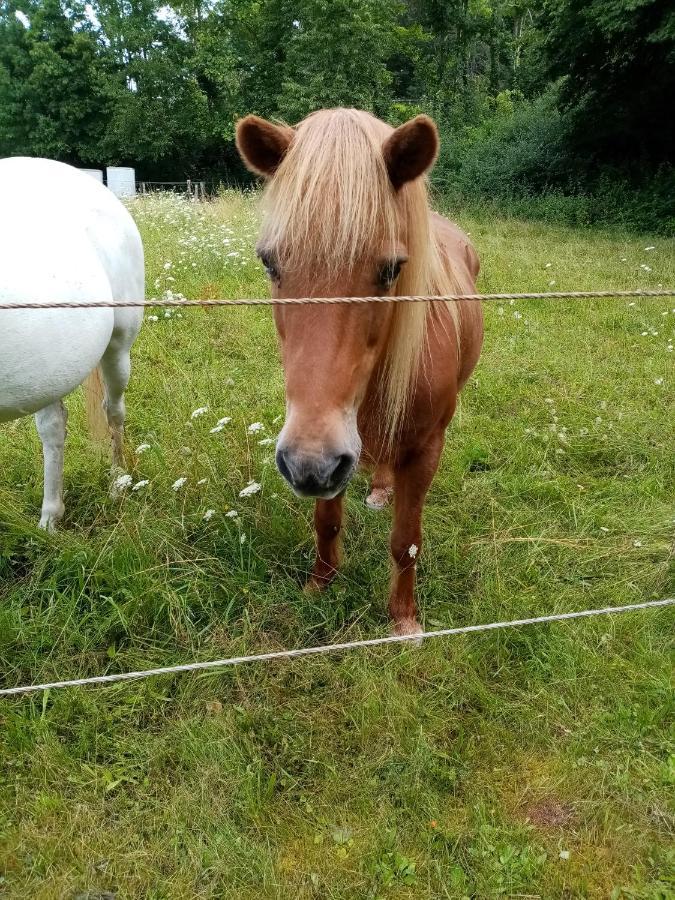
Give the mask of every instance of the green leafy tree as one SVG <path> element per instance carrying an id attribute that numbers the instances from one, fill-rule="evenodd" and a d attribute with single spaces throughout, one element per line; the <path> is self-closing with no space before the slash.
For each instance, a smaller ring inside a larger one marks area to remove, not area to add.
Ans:
<path id="1" fill-rule="evenodd" d="M 70 3 L 67 9 L 57 0 L 33 0 L 19 4 L 11 0 L 5 0 L 0 6 L 0 155 L 39 155 L 74 161 L 93 161 L 100 158 L 100 140 L 110 108 L 109 81 L 110 71 L 104 48 L 99 45 L 95 31 L 81 2 Z M 21 13 L 22 22 L 16 17 L 17 11 Z"/>
<path id="2" fill-rule="evenodd" d="M 317 107 L 352 106 L 368 109 L 385 116 L 392 98 L 391 89 L 392 77 L 386 63 L 393 49 L 399 5 L 388 0 L 303 0 L 290 5 L 295 13 L 286 50 L 283 77 L 277 102 L 279 112 L 292 121 L 302 118 Z"/>
<path id="3" fill-rule="evenodd" d="M 575 151 L 588 162 L 610 162 L 622 166 L 638 162 L 650 165 L 672 161 L 675 157 L 675 118 L 672 113 L 672 99 L 675 95 L 675 6 L 667 0 L 548 0 L 539 26 L 545 36 L 543 50 L 549 78 L 561 78 L 561 105 L 568 112 Z"/>

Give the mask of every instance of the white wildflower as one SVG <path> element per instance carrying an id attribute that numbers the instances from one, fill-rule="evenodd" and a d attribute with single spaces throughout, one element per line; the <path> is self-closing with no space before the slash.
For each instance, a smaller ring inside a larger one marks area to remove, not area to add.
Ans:
<path id="1" fill-rule="evenodd" d="M 150 449 L 150 444 L 146 443 L 141 443 L 136 449 L 136 454 L 140 454 L 144 452 L 149 449 Z"/>
<path id="2" fill-rule="evenodd" d="M 167 261 L 166 263 L 165 261 L 163 268 L 167 271 L 171 269 L 172 265 L 173 264 L 169 261 Z"/>
<path id="3" fill-rule="evenodd" d="M 264 430 L 264 424 L 259 422 L 254 422 L 248 426 L 248 433 L 253 434 Z"/>
<path id="4" fill-rule="evenodd" d="M 555 279 L 551 280 L 548 282 L 549 286 L 554 286 L 556 283 Z"/>
<path id="5" fill-rule="evenodd" d="M 210 520 L 215 513 L 215 509 L 207 509 L 203 516 L 203 520 L 206 521 L 210 521 Z"/>
<path id="6" fill-rule="evenodd" d="M 522 315 L 520 312 L 516 311 L 513 314 L 514 319 L 518 320 L 521 319 L 522 319 Z"/>
<path id="7" fill-rule="evenodd" d="M 570 855 L 571 855 L 569 850 L 561 850 L 559 853 L 559 858 L 562 860 L 566 861 L 570 859 Z"/>
<path id="8" fill-rule="evenodd" d="M 223 426 L 231 422 L 231 417 L 227 416 L 221 418 L 217 421 L 216 426 Z"/>
<path id="9" fill-rule="evenodd" d="M 626 257 L 621 257 L 620 261 L 624 262 L 628 260 L 627 259 Z"/>
<path id="10" fill-rule="evenodd" d="M 203 478 L 199 480 L 198 479 L 197 484 L 198 486 L 206 484 L 208 480 L 207 478 Z"/>
<path id="11" fill-rule="evenodd" d="M 226 514 L 227 517 L 232 518 L 237 518 L 238 514 L 237 510 L 231 509 Z"/>
<path id="12" fill-rule="evenodd" d="M 187 477 L 179 477 L 172 485 L 172 490 L 177 491 L 184 486 L 187 481 Z"/>
<path id="13" fill-rule="evenodd" d="M 408 554 L 412 559 L 416 558 L 419 549 L 417 545 L 413 543 L 414 544 L 411 544 L 408 550 Z"/>
<path id="14" fill-rule="evenodd" d="M 498 313 L 498 315 L 503 316 L 504 314 L 504 308 L 503 306 L 499 306 L 497 311 Z"/>
<path id="15" fill-rule="evenodd" d="M 142 479 L 144 480 L 139 480 L 132 488 L 133 492 L 138 491 L 149 484 L 149 479 Z"/>
<path id="16" fill-rule="evenodd" d="M 266 446 L 271 445 L 276 443 L 276 438 L 272 437 L 268 437 L 257 442 L 261 446 Z"/>
<path id="17" fill-rule="evenodd" d="M 652 251 L 656 249 L 655 246 L 648 246 L 643 249 L 646 251 Z"/>
<path id="18" fill-rule="evenodd" d="M 547 262 L 545 265 L 545 269 L 546 267 L 547 269 L 552 267 L 552 263 L 551 262 Z"/>
<path id="19" fill-rule="evenodd" d="M 608 528 L 604 526 L 600 526 L 600 530 L 606 533 L 609 533 L 609 528 Z"/>
<path id="20" fill-rule="evenodd" d="M 118 491 L 122 491 L 126 489 L 131 486 L 133 480 L 131 475 L 127 474 L 123 474 L 118 476 L 113 483 L 113 488 Z"/>
<path id="21" fill-rule="evenodd" d="M 195 419 L 203 415 L 208 412 L 208 407 L 200 407 L 194 410 L 191 414 L 191 419 Z"/>
<path id="22" fill-rule="evenodd" d="M 246 497 L 251 496 L 257 493 L 261 490 L 261 484 L 254 481 L 250 481 L 246 487 L 239 492 L 239 496 L 243 498 Z"/>
<path id="23" fill-rule="evenodd" d="M 147 318 L 148 321 L 156 322 L 160 319 L 159 318 L 158 316 L 153 314 L 154 315 L 148 315 Z"/>
<path id="24" fill-rule="evenodd" d="M 628 303 L 628 307 L 633 307 L 635 306 L 635 302 L 633 301 Z"/>
<path id="25" fill-rule="evenodd" d="M 664 381 L 663 377 L 656 377 L 658 378 L 654 379 L 654 384 L 658 386 L 662 385 Z"/>
<path id="26" fill-rule="evenodd" d="M 633 541 L 633 546 L 637 548 L 640 548 L 642 545 L 642 541 L 637 539 Z"/>
<path id="27" fill-rule="evenodd" d="M 243 545 L 246 541 L 246 534 L 244 533 L 242 533 L 240 537 L 240 544 Z"/>

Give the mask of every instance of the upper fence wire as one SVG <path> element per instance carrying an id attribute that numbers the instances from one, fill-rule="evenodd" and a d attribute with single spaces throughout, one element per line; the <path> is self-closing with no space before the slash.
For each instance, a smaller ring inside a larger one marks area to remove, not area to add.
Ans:
<path id="1" fill-rule="evenodd" d="M 643 298 L 659 298 L 675 296 L 675 288 L 662 288 L 655 290 L 624 290 L 578 291 L 472 294 L 424 295 L 393 295 L 283 298 L 189 299 L 176 297 L 145 300 L 94 300 L 72 301 L 59 300 L 47 301 L 7 301 L 0 303 L 0 310 L 43 309 L 77 309 L 115 307 L 151 308 L 164 307 L 179 308 L 194 307 L 286 306 L 383 303 L 404 303 L 464 301 L 473 302 L 497 302 L 511 300 L 561 300 Z"/>

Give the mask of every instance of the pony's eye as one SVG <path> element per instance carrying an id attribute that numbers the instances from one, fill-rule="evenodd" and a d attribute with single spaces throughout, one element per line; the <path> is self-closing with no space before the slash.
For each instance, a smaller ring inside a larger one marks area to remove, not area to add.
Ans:
<path id="1" fill-rule="evenodd" d="M 280 282 L 280 274 L 276 263 L 272 254 L 263 251 L 258 253 L 258 255 L 265 269 L 267 274 L 271 281 L 276 282 Z"/>
<path id="2" fill-rule="evenodd" d="M 399 275 L 404 261 L 400 259 L 387 260 L 389 261 L 380 266 L 378 273 L 378 282 L 380 286 L 387 288 L 391 287 L 398 277 Z"/>

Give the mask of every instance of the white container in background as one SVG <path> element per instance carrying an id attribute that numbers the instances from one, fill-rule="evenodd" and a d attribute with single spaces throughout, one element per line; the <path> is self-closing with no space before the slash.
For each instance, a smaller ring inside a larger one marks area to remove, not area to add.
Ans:
<path id="1" fill-rule="evenodd" d="M 118 167 L 108 166 L 106 170 L 107 186 L 116 196 L 122 198 L 135 196 L 136 192 L 135 179 L 135 169 L 130 167 Z"/>
<path id="2" fill-rule="evenodd" d="M 103 171 L 98 169 L 79 169 L 82 173 L 94 178 L 94 179 L 103 184 Z"/>

